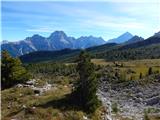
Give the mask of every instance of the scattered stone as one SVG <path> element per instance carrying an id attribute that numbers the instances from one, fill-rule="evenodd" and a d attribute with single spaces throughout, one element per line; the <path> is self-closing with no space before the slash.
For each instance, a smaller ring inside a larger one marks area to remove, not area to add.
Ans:
<path id="1" fill-rule="evenodd" d="M 9 105 L 6 107 L 9 109 L 12 107 Z"/>
<path id="2" fill-rule="evenodd" d="M 35 94 L 35 96 L 39 96 L 39 94 Z"/>
<path id="3" fill-rule="evenodd" d="M 25 109 L 27 108 L 26 105 L 23 105 L 22 108 Z"/>
<path id="4" fill-rule="evenodd" d="M 21 98 L 23 96 L 21 92 L 19 95 Z"/>
<path id="5" fill-rule="evenodd" d="M 19 88 L 23 88 L 23 85 L 21 84 L 17 84 L 16 87 Z"/>
<path id="6" fill-rule="evenodd" d="M 37 80 L 33 79 L 28 81 L 25 83 L 29 85 L 34 85 L 36 81 Z"/>
<path id="7" fill-rule="evenodd" d="M 22 85 L 25 87 L 30 87 L 30 85 L 24 84 L 26 85 Z"/>
<path id="8" fill-rule="evenodd" d="M 87 120 L 89 119 L 85 116 L 83 116 L 83 120 Z"/>

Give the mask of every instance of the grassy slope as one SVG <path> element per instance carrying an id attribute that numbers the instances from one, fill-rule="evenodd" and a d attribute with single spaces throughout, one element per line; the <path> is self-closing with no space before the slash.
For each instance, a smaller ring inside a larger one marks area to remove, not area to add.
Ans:
<path id="1" fill-rule="evenodd" d="M 68 86 L 61 86 L 61 85 L 56 88 L 58 89 L 53 89 L 40 96 L 35 96 L 35 95 L 31 89 L 27 88 L 13 88 L 2 91 L 2 120 L 9 120 L 14 118 L 26 120 L 30 119 L 35 120 L 71 120 L 71 119 L 75 120 L 79 120 L 83 119 L 83 116 L 86 116 L 86 113 L 79 109 L 66 102 L 67 100 L 67 94 L 70 94 L 71 90 L 72 89 Z M 98 109 L 92 117 L 95 120 L 100 120 L 100 112 Z M 8 108 L 8 107 L 10 103 L 11 108 Z M 27 108 L 23 108 L 23 105 L 27 106 L 25 107 Z"/>
<path id="2" fill-rule="evenodd" d="M 102 59 L 92 59 L 92 62 L 98 65 L 105 65 L 110 66 L 115 70 L 119 70 L 119 71 L 121 74 L 126 73 L 129 71 L 131 71 L 134 73 L 130 73 L 126 75 L 126 77 L 128 80 L 132 77 L 131 76 L 135 79 L 139 79 L 140 73 L 142 73 L 142 76 L 146 76 L 148 74 L 148 70 L 150 66 L 151 68 L 152 66 L 153 72 L 157 72 L 159 71 L 160 73 L 160 59 L 148 59 L 138 60 L 122 61 L 111 62 L 109 61 L 107 62 L 106 60 Z M 118 66 L 115 65 L 118 64 Z"/>

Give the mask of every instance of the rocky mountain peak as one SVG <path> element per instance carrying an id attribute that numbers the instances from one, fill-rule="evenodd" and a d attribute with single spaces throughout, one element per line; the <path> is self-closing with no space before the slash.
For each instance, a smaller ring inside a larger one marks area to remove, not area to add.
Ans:
<path id="1" fill-rule="evenodd" d="M 127 41 L 133 37 L 133 35 L 131 33 L 127 32 L 124 33 L 118 37 L 107 41 L 107 42 L 112 43 L 123 43 Z"/>
<path id="2" fill-rule="evenodd" d="M 51 34 L 49 38 L 58 37 L 58 38 L 61 37 L 67 37 L 67 35 L 62 31 L 56 31 L 52 33 Z"/>

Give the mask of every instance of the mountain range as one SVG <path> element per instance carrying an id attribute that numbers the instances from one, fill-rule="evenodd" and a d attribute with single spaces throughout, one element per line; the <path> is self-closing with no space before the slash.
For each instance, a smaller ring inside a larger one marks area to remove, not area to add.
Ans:
<path id="1" fill-rule="evenodd" d="M 107 41 L 100 37 L 88 36 L 82 36 L 76 39 L 76 38 L 68 36 L 62 31 L 56 31 L 52 33 L 51 34 L 49 37 L 44 37 L 40 35 L 36 34 L 31 37 L 28 37 L 23 40 L 16 42 L 9 42 L 5 40 L 1 43 L 1 50 L 6 50 L 14 57 L 23 55 L 29 53 L 37 51 L 51 51 L 62 50 L 67 48 L 72 49 L 85 49 L 91 47 L 102 45 L 108 43 L 124 43 L 128 41 L 128 43 L 135 42 L 144 39 L 138 39 L 141 38 L 137 36 L 133 36 L 131 33 L 127 32 L 114 39 Z M 135 39 L 132 39 L 133 38 Z"/>
<path id="2" fill-rule="evenodd" d="M 142 39 L 141 37 L 135 36 L 129 40 L 121 44 L 113 43 L 108 43 L 101 45 L 88 48 L 86 48 L 86 52 L 87 51 L 91 54 L 92 58 L 97 58 L 104 59 L 108 61 L 125 60 L 143 59 L 147 59 L 160 58 L 160 34 L 158 33 L 157 33 L 152 36 L 146 39 Z M 77 49 L 73 50 L 74 49 L 62 49 L 64 50 L 54 51 L 38 51 L 27 54 L 20 56 L 21 61 L 25 63 L 39 62 L 48 61 L 53 61 L 70 62 L 74 62 L 76 59 L 81 50 Z"/>
<path id="3" fill-rule="evenodd" d="M 1 45 L 1 50 L 7 50 L 12 56 L 17 57 L 15 56 L 20 56 L 31 52 L 38 51 L 50 51 L 61 50 L 66 48 L 75 49 L 83 49 L 94 46 L 101 45 L 106 43 L 107 42 L 100 37 L 86 36 L 81 37 L 77 39 L 76 38 L 67 36 L 63 31 L 55 31 L 48 37 L 47 38 L 36 34 L 31 37 L 27 37 L 26 39 L 16 42 L 11 42 L 3 41 Z"/>

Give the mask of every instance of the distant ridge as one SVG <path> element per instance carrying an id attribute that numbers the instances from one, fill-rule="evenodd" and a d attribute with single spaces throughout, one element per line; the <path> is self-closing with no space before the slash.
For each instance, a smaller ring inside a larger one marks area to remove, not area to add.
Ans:
<path id="1" fill-rule="evenodd" d="M 145 40 L 143 39 L 145 38 L 140 37 L 136 35 L 134 36 L 130 39 L 123 43 L 128 44 L 133 43 L 141 41 Z"/>
<path id="2" fill-rule="evenodd" d="M 73 38 L 75 37 L 70 37 L 66 35 L 63 31 L 56 31 L 52 33 L 51 34 L 50 36 L 46 38 L 37 34 L 33 35 L 32 37 L 28 37 L 25 39 L 18 42 L 6 42 L 8 41 L 2 42 L 1 46 L 1 50 L 6 50 L 14 57 L 23 55 L 31 52 L 40 51 L 50 51 L 61 50 L 66 48 L 73 49 L 84 49 L 90 47 L 101 45 L 106 43 L 106 41 L 102 39 L 104 38 L 99 37 L 89 36 L 81 37 L 77 39 Z"/>

